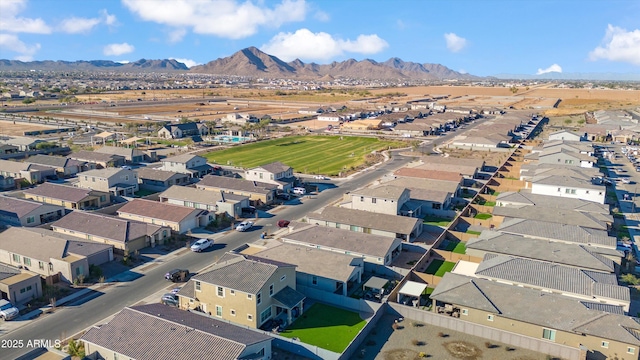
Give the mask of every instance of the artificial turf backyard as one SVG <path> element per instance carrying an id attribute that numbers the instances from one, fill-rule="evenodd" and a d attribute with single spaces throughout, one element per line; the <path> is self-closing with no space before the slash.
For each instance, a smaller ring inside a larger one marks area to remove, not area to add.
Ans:
<path id="1" fill-rule="evenodd" d="M 446 272 L 450 272 L 456 264 L 454 262 L 450 262 L 438 259 L 434 259 L 429 265 L 425 271 L 426 274 L 431 274 L 435 276 L 442 277 Z"/>
<path id="2" fill-rule="evenodd" d="M 352 167 L 356 167 L 365 163 L 365 156 L 375 150 L 409 146 L 406 142 L 380 140 L 376 138 L 341 136 L 292 136 L 278 139 L 264 141 L 238 146 L 223 150 L 211 152 L 204 155 L 210 163 L 215 163 L 223 165 L 230 165 L 248 168 L 266 164 L 271 162 L 280 161 L 293 168 L 295 172 L 336 176 L 339 172 Z"/>
<path id="3" fill-rule="evenodd" d="M 338 353 L 342 353 L 364 326 L 366 322 L 360 318 L 358 313 L 319 303 L 311 305 L 311 308 L 306 311 L 285 330 L 280 335 L 289 338 L 295 337 L 308 344 L 313 345 Z"/>

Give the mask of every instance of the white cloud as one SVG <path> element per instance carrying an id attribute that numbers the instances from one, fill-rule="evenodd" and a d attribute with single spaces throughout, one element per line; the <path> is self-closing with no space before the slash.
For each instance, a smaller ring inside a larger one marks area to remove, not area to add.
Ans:
<path id="1" fill-rule="evenodd" d="M 183 28 L 179 28 L 175 29 L 172 29 L 169 33 L 168 37 L 168 41 L 171 43 L 175 43 L 179 42 L 183 39 L 187 32 L 187 30 Z"/>
<path id="2" fill-rule="evenodd" d="M 21 41 L 16 35 L 10 34 L 0 34 L 0 48 L 4 51 L 9 51 L 14 52 L 19 54 L 14 59 L 24 61 L 29 61 L 33 60 L 33 55 L 39 50 L 41 46 L 40 44 L 28 45 Z"/>
<path id="3" fill-rule="evenodd" d="M 607 28 L 606 33 L 601 46 L 596 47 L 589 55 L 590 60 L 595 60 L 604 59 L 612 61 L 626 62 L 640 66 L 640 29 L 636 29 L 631 31 L 609 24 Z"/>
<path id="4" fill-rule="evenodd" d="M 100 12 L 102 20 L 105 24 L 109 26 L 113 26 L 117 25 L 117 19 L 115 15 L 112 15 L 108 13 L 106 9 L 102 9 Z"/>
<path id="5" fill-rule="evenodd" d="M 180 58 L 168 58 L 175 60 L 184 64 L 189 68 L 190 68 L 197 65 L 201 65 L 202 64 L 190 59 Z"/>
<path id="6" fill-rule="evenodd" d="M 536 73 L 536 75 L 540 75 L 549 73 L 553 72 L 558 73 L 562 73 L 562 69 L 560 65 L 554 63 L 554 64 L 544 69 L 539 68 Z"/>
<path id="7" fill-rule="evenodd" d="M 122 0 L 124 6 L 144 20 L 159 23 L 170 27 L 190 29 L 195 33 L 233 39 L 245 38 L 258 32 L 258 27 L 270 27 L 277 28 L 285 23 L 304 20 L 307 12 L 307 6 L 304 0 L 284 0 L 273 8 L 264 7 L 263 1 L 256 1 L 256 5 L 250 0 L 243 2 L 239 2 L 235 0 L 202 0 L 198 1 L 176 0 Z"/>
<path id="8" fill-rule="evenodd" d="M 314 18 L 322 22 L 326 22 L 330 21 L 330 17 L 329 14 L 323 11 L 319 10 L 317 10 L 314 15 Z"/>
<path id="9" fill-rule="evenodd" d="M 103 49 L 103 54 L 107 56 L 117 56 L 133 52 L 135 49 L 135 47 L 125 42 L 126 43 L 117 44 L 117 43 L 106 45 Z"/>
<path id="10" fill-rule="evenodd" d="M 309 30 L 304 28 L 298 30 L 294 33 L 286 33 L 282 32 L 273 37 L 267 44 L 262 45 L 261 50 L 278 57 L 286 61 L 290 61 L 298 58 L 308 60 L 327 60 L 348 52 L 364 54 L 373 54 L 381 51 L 388 47 L 388 43 L 376 35 L 360 35 L 355 41 L 336 38 L 329 34 L 324 32 L 313 33 Z"/>
<path id="11" fill-rule="evenodd" d="M 460 37 L 454 33 L 445 33 L 444 36 L 446 43 L 447 49 L 454 53 L 457 52 L 461 51 L 467 44 L 467 40 L 464 38 Z"/>
<path id="12" fill-rule="evenodd" d="M 27 0 L 2 0 L 0 3 L 0 31 L 19 33 L 26 33 L 49 34 L 52 30 L 45 22 L 45 21 L 39 18 L 36 19 L 17 16 L 26 8 Z"/>
<path id="13" fill-rule="evenodd" d="M 93 28 L 102 23 L 106 24 L 110 27 L 117 25 L 117 20 L 116 16 L 108 13 L 106 9 L 100 10 L 100 17 L 90 18 L 84 18 L 72 17 L 62 20 L 58 27 L 60 31 L 71 34 L 86 33 L 90 32 Z"/>

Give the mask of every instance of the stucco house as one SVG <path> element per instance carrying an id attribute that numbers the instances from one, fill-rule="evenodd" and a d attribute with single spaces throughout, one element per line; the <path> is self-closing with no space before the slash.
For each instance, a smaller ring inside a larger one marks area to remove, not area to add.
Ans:
<path id="1" fill-rule="evenodd" d="M 210 191 L 221 192 L 246 196 L 249 198 L 252 205 L 271 204 L 275 199 L 276 190 L 278 189 L 278 185 L 263 182 L 212 175 L 207 175 L 200 180 L 196 185 L 197 188 Z"/>
<path id="2" fill-rule="evenodd" d="M 30 200 L 4 196 L 0 195 L 0 224 L 12 226 L 18 226 L 33 227 L 57 220 L 66 214 L 66 210 L 61 206 L 50 204 L 45 204 Z"/>
<path id="3" fill-rule="evenodd" d="M 20 180 L 23 179 L 32 184 L 36 184 L 44 182 L 47 177 L 56 177 L 56 169 L 48 166 L 7 160 L 0 160 L 0 175 L 13 178 L 15 179 L 16 183 Z"/>
<path id="4" fill-rule="evenodd" d="M 162 166 L 158 168 L 159 170 L 176 172 L 186 174 L 193 178 L 200 178 L 212 172 L 213 168 L 211 165 L 207 164 L 206 158 L 197 155 L 189 154 L 182 154 L 166 158 L 161 160 Z"/>
<path id="5" fill-rule="evenodd" d="M 140 189 L 152 191 L 163 191 L 174 185 L 187 185 L 191 183 L 191 178 L 188 174 L 172 171 L 166 171 L 145 167 L 134 169 L 137 174 Z"/>
<path id="6" fill-rule="evenodd" d="M 350 195 L 351 199 L 350 208 L 360 210 L 392 215 L 401 215 L 402 211 L 406 212 L 411 210 L 411 215 L 416 217 L 420 215 L 419 207 L 407 207 L 407 202 L 410 201 L 410 190 L 402 187 L 385 185 L 376 186 L 352 191 Z"/>
<path id="7" fill-rule="evenodd" d="M 111 194 L 108 192 L 86 189 L 47 182 L 32 188 L 25 189 L 23 192 L 25 198 L 37 201 L 42 203 L 58 205 L 66 208 L 72 210 L 78 209 L 82 210 L 97 209 L 111 204 Z"/>
<path id="8" fill-rule="evenodd" d="M 158 132 L 158 137 L 163 138 L 173 138 L 175 139 L 192 136 L 203 136 L 209 134 L 209 128 L 205 124 L 192 122 L 186 122 L 188 123 L 172 124 L 168 124 L 162 127 Z"/>
<path id="9" fill-rule="evenodd" d="M 26 163 L 35 164 L 54 168 L 56 173 L 58 177 L 69 177 L 74 175 L 78 173 L 83 170 L 84 162 L 72 159 L 67 157 L 47 155 L 42 154 L 38 154 L 27 158 L 24 162 Z"/>
<path id="10" fill-rule="evenodd" d="M 200 227 L 206 226 L 210 221 L 214 220 L 214 214 L 205 210 L 141 199 L 133 199 L 117 210 L 117 215 L 122 218 L 144 222 L 150 224 L 160 225 L 169 227 L 176 233 L 183 234 L 190 230 Z"/>
<path id="11" fill-rule="evenodd" d="M 242 216 L 242 209 L 249 207 L 249 198 L 246 196 L 221 192 L 209 191 L 202 189 L 174 185 L 158 195 L 160 202 L 189 207 L 197 209 L 204 209 L 217 214 L 226 214 L 231 217 Z"/>
<path id="12" fill-rule="evenodd" d="M 139 189 L 137 174 L 132 170 L 120 168 L 106 168 L 102 169 L 90 170 L 79 174 L 77 186 L 84 189 L 88 189 L 111 193 L 114 196 L 133 196 Z"/>
<path id="13" fill-rule="evenodd" d="M 288 192 L 292 189 L 295 178 L 293 175 L 293 168 L 280 162 L 271 163 L 249 169 L 245 171 L 245 179 L 251 181 L 256 181 L 276 185 L 281 190 Z"/>
<path id="14" fill-rule="evenodd" d="M 42 282 L 39 275 L 30 271 L 3 264 L 0 264 L 0 298 L 5 299 L 16 305 L 25 303 L 35 298 L 42 296 Z"/>

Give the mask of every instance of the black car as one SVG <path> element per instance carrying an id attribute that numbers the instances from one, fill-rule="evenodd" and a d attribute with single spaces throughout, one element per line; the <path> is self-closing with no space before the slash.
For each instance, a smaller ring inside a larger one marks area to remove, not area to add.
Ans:
<path id="1" fill-rule="evenodd" d="M 165 279 L 174 282 L 182 282 L 186 281 L 189 275 L 189 270 L 183 269 L 175 269 L 170 271 L 165 274 Z"/>
<path id="2" fill-rule="evenodd" d="M 162 304 L 177 307 L 179 306 L 179 300 L 177 295 L 171 293 L 167 293 L 162 296 L 161 301 Z"/>

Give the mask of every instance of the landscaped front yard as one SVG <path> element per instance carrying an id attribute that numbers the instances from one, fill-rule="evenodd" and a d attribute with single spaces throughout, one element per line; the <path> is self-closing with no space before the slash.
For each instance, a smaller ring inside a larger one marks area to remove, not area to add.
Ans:
<path id="1" fill-rule="evenodd" d="M 359 332 L 365 326 L 366 322 L 360 318 L 358 313 L 319 303 L 315 303 L 311 308 L 306 311 L 284 331 L 279 334 L 290 339 L 295 337 L 305 343 L 317 346 L 338 353 L 342 353 Z"/>
<path id="2" fill-rule="evenodd" d="M 204 155 L 209 162 L 224 165 L 230 165 L 249 168 L 276 161 L 280 161 L 285 164 L 294 168 L 295 172 L 314 174 L 321 174 L 333 176 L 337 175 L 342 171 L 365 164 L 365 156 L 376 150 L 385 150 L 389 148 L 409 146 L 409 144 L 401 141 L 388 141 L 375 138 L 342 136 L 291 136 L 278 139 L 264 141 L 238 146 L 223 150 L 211 152 Z"/>

